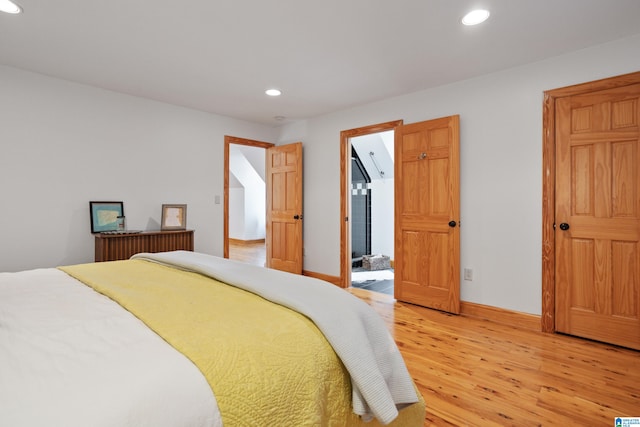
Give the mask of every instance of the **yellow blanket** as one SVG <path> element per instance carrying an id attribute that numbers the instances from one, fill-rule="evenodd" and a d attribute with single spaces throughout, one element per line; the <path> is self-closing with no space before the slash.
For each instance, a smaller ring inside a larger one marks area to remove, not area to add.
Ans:
<path id="1" fill-rule="evenodd" d="M 106 263 L 86 264 L 61 268 L 67 273 L 117 302 L 140 319 L 175 348 L 189 358 L 203 373 L 215 393 L 225 426 L 377 426 L 378 422 L 364 423 L 351 411 L 351 393 L 348 373 L 322 334 L 308 318 L 287 308 L 267 301 L 255 295 L 203 276 L 140 260 L 129 260 Z M 404 409 L 391 426 L 422 426 L 424 402 Z"/>

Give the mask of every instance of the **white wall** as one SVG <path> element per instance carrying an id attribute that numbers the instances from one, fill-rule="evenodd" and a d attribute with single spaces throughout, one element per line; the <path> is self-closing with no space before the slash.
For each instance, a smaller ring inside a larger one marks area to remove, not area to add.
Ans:
<path id="1" fill-rule="evenodd" d="M 372 225 L 371 230 L 371 253 L 378 254 L 388 255 L 393 261 L 394 257 L 394 179 L 375 179 L 371 181 L 371 192 L 372 196 L 371 203 L 371 221 Z"/>
<path id="2" fill-rule="evenodd" d="M 229 207 L 228 205 L 229 212 L 229 238 L 234 239 L 244 240 L 245 230 L 245 192 L 244 187 L 234 187 L 236 188 L 229 187 Z"/>
<path id="3" fill-rule="evenodd" d="M 275 141 L 277 134 L 273 128 L 98 89 L 7 67 L 0 66 L 0 272 L 94 261 L 94 242 L 90 230 L 88 202 L 92 200 L 123 200 L 128 227 L 132 229 L 159 229 L 162 203 L 187 203 L 187 228 L 195 230 L 195 250 L 222 256 L 223 240 L 223 204 L 214 204 L 214 195 L 223 196 L 223 156 L 224 134 L 265 141 Z"/>
<path id="4" fill-rule="evenodd" d="M 94 254 L 93 239 L 89 231 L 88 200 L 123 200 L 129 228 L 158 229 L 161 203 L 188 203 L 188 227 L 196 230 L 195 250 L 222 255 L 223 205 L 214 205 L 214 197 L 223 193 L 223 135 L 282 143 L 304 141 L 304 220 L 305 270 L 339 276 L 340 258 L 339 134 L 343 130 L 400 119 L 410 123 L 454 114 L 461 115 L 461 266 L 474 268 L 474 281 L 461 283 L 462 300 L 530 313 L 539 314 L 541 305 L 541 203 L 542 91 L 640 70 L 640 35 L 510 70 L 354 108 L 282 127 L 278 137 L 276 129 L 102 90 L 0 66 L 0 272 L 92 261 Z"/>
<path id="5" fill-rule="evenodd" d="M 266 235 L 266 184 L 262 181 L 245 188 L 245 220 L 243 240 L 258 240 L 265 239 Z"/>
<path id="6" fill-rule="evenodd" d="M 281 141 L 303 140 L 305 159 L 314 159 L 304 163 L 304 215 L 305 269 L 335 276 L 339 276 L 340 220 L 339 171 L 340 159 L 340 131 L 399 119 L 411 123 L 456 114 L 460 114 L 461 149 L 461 267 L 474 268 L 474 281 L 461 283 L 461 300 L 535 314 L 541 313 L 542 107 L 544 91 L 556 88 L 640 70 L 640 35 L 524 66 L 319 117 L 283 130 Z"/>
<path id="7" fill-rule="evenodd" d="M 229 209 L 229 237 L 233 239 L 246 240 L 256 240 L 265 239 L 266 231 L 266 188 L 264 179 L 265 157 L 266 152 L 263 148 L 230 144 L 229 151 L 229 173 L 234 176 L 243 189 L 242 192 L 230 192 Z M 244 199 L 240 202 L 231 199 L 240 196 Z M 255 169 L 254 164 L 262 170 L 260 172 Z M 250 162 L 248 157 L 252 157 L 254 162 Z"/>
<path id="8" fill-rule="evenodd" d="M 229 188 L 229 238 L 233 239 L 249 241 L 258 240 L 264 240 L 266 235 L 266 211 L 265 186 L 263 182 L 261 186 L 250 186 L 238 188 Z"/>

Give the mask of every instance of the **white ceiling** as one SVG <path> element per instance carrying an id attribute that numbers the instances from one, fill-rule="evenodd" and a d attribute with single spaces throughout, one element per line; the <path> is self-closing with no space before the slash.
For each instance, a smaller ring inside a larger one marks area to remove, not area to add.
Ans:
<path id="1" fill-rule="evenodd" d="M 130 0 L 18 0 L 25 12 L 19 16 L 0 13 L 0 64 L 11 66 L 90 85 L 250 121 L 274 125 L 315 116 L 500 70 L 640 33 L 640 0 L 325 0 L 313 2 L 306 0 Z M 488 22 L 476 27 L 465 27 L 458 23 L 464 13 L 478 5 L 492 11 Z M 278 87 L 284 94 L 278 98 L 268 98 L 263 91 L 270 87 Z M 287 117 L 284 121 L 275 120 L 276 115 Z"/>

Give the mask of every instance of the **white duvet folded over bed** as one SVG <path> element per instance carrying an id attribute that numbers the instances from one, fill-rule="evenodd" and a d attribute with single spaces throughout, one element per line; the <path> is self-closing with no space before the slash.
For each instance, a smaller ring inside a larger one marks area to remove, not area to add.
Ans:
<path id="1" fill-rule="evenodd" d="M 17 273 L 0 273 L 0 426 L 128 427 L 223 426 L 214 396 L 204 377 L 191 361 L 170 346 L 132 315 L 106 297 L 99 294 L 57 269 L 41 269 Z"/>

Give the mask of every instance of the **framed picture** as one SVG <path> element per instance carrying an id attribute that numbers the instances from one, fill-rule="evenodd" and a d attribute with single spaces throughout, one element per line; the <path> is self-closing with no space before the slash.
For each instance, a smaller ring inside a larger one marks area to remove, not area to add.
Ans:
<path id="1" fill-rule="evenodd" d="M 162 209 L 161 230 L 186 230 L 186 224 L 187 204 L 162 204 Z"/>
<path id="2" fill-rule="evenodd" d="M 124 225 L 124 217 L 123 202 L 97 201 L 89 201 L 90 208 L 91 230 L 92 233 L 97 233 L 109 231 L 116 231 L 120 229 L 120 224 Z"/>

